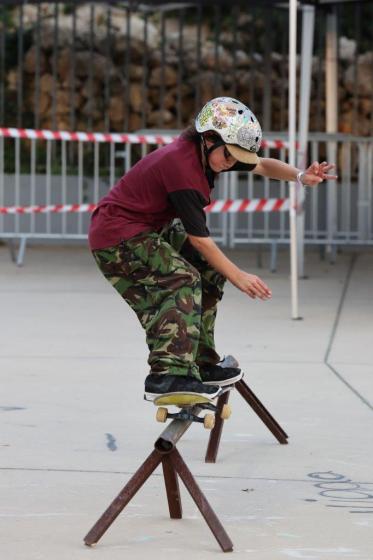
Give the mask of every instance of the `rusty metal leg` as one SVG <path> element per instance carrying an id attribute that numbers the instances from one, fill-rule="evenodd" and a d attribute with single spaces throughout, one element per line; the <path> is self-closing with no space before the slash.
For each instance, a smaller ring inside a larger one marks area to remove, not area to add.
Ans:
<path id="1" fill-rule="evenodd" d="M 224 552 L 229 552 L 233 550 L 233 544 L 221 523 L 212 509 L 206 498 L 200 489 L 191 473 L 176 448 L 174 448 L 169 457 L 176 471 L 179 475 L 196 504 L 209 527 Z"/>
<path id="2" fill-rule="evenodd" d="M 221 417 L 221 412 L 224 405 L 228 403 L 230 390 L 221 395 L 218 399 L 217 406 L 217 412 L 215 416 L 215 426 L 211 432 L 205 457 L 205 463 L 215 463 L 219 447 L 222 432 L 224 421 Z"/>
<path id="3" fill-rule="evenodd" d="M 162 456 L 158 451 L 154 450 L 136 472 L 103 514 L 88 533 L 84 539 L 85 545 L 90 546 L 98 542 L 98 541 L 110 526 L 116 518 L 137 492 L 160 463 L 162 460 Z"/>
<path id="4" fill-rule="evenodd" d="M 277 440 L 282 444 L 288 444 L 287 440 L 288 436 L 286 433 L 271 415 L 261 402 L 242 379 L 237 382 L 235 386 L 237 390 L 272 433 Z"/>
<path id="5" fill-rule="evenodd" d="M 170 515 L 171 519 L 182 519 L 182 510 L 181 499 L 177 474 L 171 461 L 168 455 L 165 455 L 162 459 L 162 464 L 164 477 L 167 496 Z"/>

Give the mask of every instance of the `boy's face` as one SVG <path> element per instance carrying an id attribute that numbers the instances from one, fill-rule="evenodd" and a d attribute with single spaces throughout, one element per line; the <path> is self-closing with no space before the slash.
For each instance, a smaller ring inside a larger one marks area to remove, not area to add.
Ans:
<path id="1" fill-rule="evenodd" d="M 215 173 L 219 173 L 224 170 L 231 168 L 237 161 L 229 152 L 224 145 L 220 146 L 214 150 L 212 152 L 209 156 L 209 163 L 211 168 Z M 212 143 L 208 141 L 206 141 L 207 147 L 211 147 Z"/>

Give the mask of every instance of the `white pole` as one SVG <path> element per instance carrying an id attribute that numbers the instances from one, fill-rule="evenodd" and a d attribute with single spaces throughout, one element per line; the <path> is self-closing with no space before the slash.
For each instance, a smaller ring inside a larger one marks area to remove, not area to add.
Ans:
<path id="1" fill-rule="evenodd" d="M 334 7 L 331 12 L 327 15 L 326 24 L 326 122 L 326 129 L 327 133 L 335 134 L 338 129 L 338 50 L 337 27 L 337 15 L 336 10 Z M 332 254 L 332 241 L 335 236 L 337 229 L 337 186 L 334 181 L 327 181 L 327 224 L 328 238 L 330 244 L 327 248 L 327 252 Z M 336 163 L 337 151 L 337 143 L 334 141 L 329 141 L 327 145 L 327 160 Z"/>
<path id="2" fill-rule="evenodd" d="M 337 16 L 334 8 L 333 11 L 328 14 L 326 20 L 326 105 L 326 131 L 329 133 L 333 133 L 337 132 L 338 122 L 338 63 L 337 59 L 338 55 L 337 24 Z"/>
<path id="3" fill-rule="evenodd" d="M 296 36 L 297 32 L 297 0 L 290 0 L 289 9 L 289 95 L 288 104 L 289 108 L 288 112 L 289 116 L 288 124 L 289 132 L 289 164 L 295 167 L 296 155 L 296 58 L 297 54 L 296 50 L 297 44 Z M 292 319 L 299 319 L 298 306 L 298 276 L 297 253 L 297 235 L 296 212 L 296 200 L 295 183 L 291 181 L 289 185 L 290 191 L 290 248 L 291 270 L 291 305 L 292 309 L 291 313 Z"/>
<path id="4" fill-rule="evenodd" d="M 302 8 L 303 12 L 302 21 L 302 38 L 301 61 L 300 88 L 300 96 L 298 118 L 299 142 L 297 160 L 297 167 L 304 170 L 307 166 L 307 152 L 309 125 L 309 114 L 312 72 L 312 61 L 315 11 L 315 7 L 310 5 L 304 5 Z M 304 265 L 304 238 L 305 216 L 303 205 L 304 205 L 304 189 L 299 185 L 297 185 L 297 200 L 300 210 L 297 214 L 297 244 L 298 266 L 298 273 L 301 278 L 305 276 Z"/>

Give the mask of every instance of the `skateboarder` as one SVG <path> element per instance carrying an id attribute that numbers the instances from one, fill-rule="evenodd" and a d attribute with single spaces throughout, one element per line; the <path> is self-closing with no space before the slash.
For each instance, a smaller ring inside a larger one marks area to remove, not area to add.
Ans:
<path id="1" fill-rule="evenodd" d="M 222 299 L 226 279 L 251 298 L 265 300 L 271 298 L 271 291 L 259 277 L 242 270 L 226 257 L 209 236 L 204 209 L 209 203 L 214 181 L 220 173 L 232 170 L 245 170 L 275 179 L 293 181 L 297 180 L 312 187 L 325 179 L 336 178 L 328 174 L 332 164 L 314 162 L 305 172 L 273 158 L 263 158 L 258 155 L 262 137 L 261 126 L 252 111 L 238 100 L 227 97 L 219 97 L 210 101 L 204 106 L 192 125 L 174 142 L 150 153 L 131 168 L 99 203 L 93 214 L 89 234 L 89 243 L 97 264 L 103 274 L 135 312 L 146 333 L 150 371 L 145 380 L 145 398 L 152 400 L 163 393 L 178 392 L 198 393 L 214 399 L 221 391 L 221 387 L 238 381 L 242 375 L 239 369 L 219 366 L 220 358 L 214 346 L 214 328 L 218 302 Z"/>

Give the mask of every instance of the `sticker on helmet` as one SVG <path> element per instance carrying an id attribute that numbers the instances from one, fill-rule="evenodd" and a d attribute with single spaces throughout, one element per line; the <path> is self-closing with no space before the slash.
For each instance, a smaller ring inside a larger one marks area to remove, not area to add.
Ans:
<path id="1" fill-rule="evenodd" d="M 250 123 L 241 127 L 237 132 L 237 136 L 238 144 L 243 147 L 251 151 L 257 152 L 258 146 L 258 142 L 260 135 L 257 127 L 254 123 Z"/>

